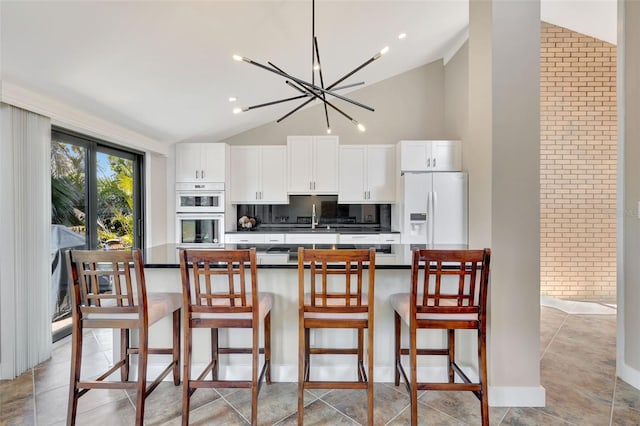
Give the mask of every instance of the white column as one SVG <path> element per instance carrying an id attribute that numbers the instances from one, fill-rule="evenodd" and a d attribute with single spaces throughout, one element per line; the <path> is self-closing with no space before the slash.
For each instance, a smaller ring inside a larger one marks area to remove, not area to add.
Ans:
<path id="1" fill-rule="evenodd" d="M 51 318 L 50 305 L 51 281 L 50 232 L 51 197 L 50 190 L 50 119 L 6 104 L 0 104 L 0 225 L 2 229 L 2 241 L 0 245 L 0 379 L 12 379 L 51 356 Z"/>
<path id="2" fill-rule="evenodd" d="M 477 248 L 485 246 L 492 248 L 488 341 L 489 397 L 491 406 L 543 406 L 545 399 L 544 389 L 540 385 L 540 365 L 539 342 L 540 331 L 539 210 L 539 96 L 540 9 L 539 0 L 505 1 L 471 0 L 469 38 L 469 126 L 466 153 L 473 155 L 474 165 L 467 165 L 470 177 L 470 245 Z"/>
<path id="3" fill-rule="evenodd" d="M 640 72 L 640 2 L 618 0 L 619 25 L 618 30 L 618 163 L 618 268 L 617 291 L 618 308 L 617 347 L 617 374 L 624 380 L 640 390 L 640 335 L 637 331 L 640 321 L 640 270 L 637 266 L 640 258 L 640 169 L 638 165 L 640 161 L 640 87 L 638 83 Z"/>

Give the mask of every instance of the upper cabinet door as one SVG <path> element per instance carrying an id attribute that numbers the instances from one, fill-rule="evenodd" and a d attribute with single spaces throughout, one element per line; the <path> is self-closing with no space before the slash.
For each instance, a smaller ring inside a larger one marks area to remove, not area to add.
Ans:
<path id="1" fill-rule="evenodd" d="M 339 140 L 337 136 L 314 136 L 313 157 L 314 160 L 313 165 L 314 176 L 312 185 L 314 193 L 329 194 L 336 194 L 338 190 L 339 173 L 338 169 L 339 157 Z"/>
<path id="2" fill-rule="evenodd" d="M 340 190 L 338 196 L 338 203 L 391 203 L 395 202 L 396 179 L 395 146 L 391 145 L 341 145 L 340 150 L 340 157 L 339 174 Z"/>
<path id="3" fill-rule="evenodd" d="M 427 161 L 431 153 L 430 145 L 429 141 L 417 140 L 400 141 L 401 171 L 404 172 L 427 171 Z"/>
<path id="4" fill-rule="evenodd" d="M 226 145 L 222 143 L 182 143 L 176 145 L 176 182 L 225 182 L 225 153 Z"/>
<path id="5" fill-rule="evenodd" d="M 230 151 L 230 203 L 235 204 L 288 204 L 286 167 L 287 163 L 286 146 L 231 146 Z"/>
<path id="6" fill-rule="evenodd" d="M 400 141 L 400 162 L 401 172 L 449 171 L 461 171 L 461 141 L 445 140 L 430 141 L 422 140 Z"/>
<path id="7" fill-rule="evenodd" d="M 287 150 L 286 146 L 263 146 L 261 149 L 261 191 L 259 203 L 280 204 L 285 204 L 289 203 L 287 191 Z"/>
<path id="8" fill-rule="evenodd" d="M 366 201 L 366 169 L 367 165 L 366 150 L 366 146 L 362 145 L 340 145 L 339 180 L 339 184 L 338 203 L 362 203 Z"/>
<path id="9" fill-rule="evenodd" d="M 201 143 L 201 148 L 202 170 L 201 177 L 204 182 L 225 182 L 225 155 L 226 145 L 223 143 Z"/>
<path id="10" fill-rule="evenodd" d="M 288 158 L 288 193 L 293 194 L 334 194 L 338 192 L 338 146 L 339 140 L 337 136 L 289 136 L 287 140 Z"/>
<path id="11" fill-rule="evenodd" d="M 461 145 L 460 141 L 431 141 L 431 171 L 461 171 Z"/>
<path id="12" fill-rule="evenodd" d="M 251 204 L 255 203 L 259 200 L 261 180 L 261 153 L 259 147 L 253 146 L 231 146 L 230 151 L 230 202 L 234 204 L 244 203 Z"/>
<path id="13" fill-rule="evenodd" d="M 313 171 L 313 136 L 289 136 L 287 139 L 288 163 L 288 192 L 298 194 L 309 193 L 312 191 Z"/>
<path id="14" fill-rule="evenodd" d="M 367 174 L 366 179 L 368 192 L 367 197 L 369 202 L 386 203 L 394 203 L 396 199 L 395 195 L 396 191 L 396 165 L 395 146 L 391 145 L 369 145 L 367 148 Z"/>
<path id="15" fill-rule="evenodd" d="M 201 149 L 200 144 L 190 143 L 183 143 L 181 144 L 176 144 L 176 182 L 195 182 L 200 181 L 201 165 L 201 159 L 200 155 Z"/>

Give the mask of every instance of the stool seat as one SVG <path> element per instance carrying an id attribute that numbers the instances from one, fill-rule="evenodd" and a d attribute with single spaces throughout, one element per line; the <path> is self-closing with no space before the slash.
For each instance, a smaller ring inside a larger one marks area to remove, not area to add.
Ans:
<path id="1" fill-rule="evenodd" d="M 148 324 L 152 325 L 169 314 L 182 308 L 182 294 L 170 292 L 149 292 L 147 295 L 147 302 Z M 141 320 L 139 313 L 87 313 L 83 318 L 87 320 L 107 319 L 118 320 Z M 113 299 L 109 299 L 101 303 L 103 308 L 116 307 L 118 302 Z M 138 301 L 136 296 L 134 299 L 134 306 L 138 306 Z"/>
<path id="2" fill-rule="evenodd" d="M 474 321 L 478 321 L 478 313 L 457 313 L 437 312 L 441 309 L 436 308 L 434 298 L 428 298 L 428 306 L 434 306 L 433 312 L 417 313 L 416 320 L 427 320 Z M 410 307 L 411 293 L 397 293 L 389 296 L 389 300 L 394 310 L 401 318 L 406 325 L 410 325 L 411 319 Z M 439 306 L 446 307 L 456 307 L 458 303 L 454 300 L 447 299 L 440 301 Z M 423 299 L 423 295 L 418 295 L 417 299 Z"/>

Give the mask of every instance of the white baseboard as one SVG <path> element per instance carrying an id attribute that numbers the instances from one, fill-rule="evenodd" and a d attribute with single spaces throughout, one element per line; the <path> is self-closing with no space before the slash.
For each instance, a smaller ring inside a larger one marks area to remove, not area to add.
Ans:
<path id="1" fill-rule="evenodd" d="M 545 407 L 545 388 L 541 386 L 526 387 L 496 386 L 489 386 L 489 405 L 493 407 Z"/>
<path id="2" fill-rule="evenodd" d="M 618 361 L 617 366 L 617 375 L 623 380 L 635 388 L 640 389 L 640 371 L 634 368 L 629 366 L 627 363 Z"/>
<path id="3" fill-rule="evenodd" d="M 489 386 L 489 405 L 493 407 L 545 407 L 545 389 L 541 386 L 525 387 Z M 334 365 L 311 369 L 311 377 L 315 380 L 354 380 L 356 375 L 353 365 Z M 271 364 L 271 377 L 273 382 L 298 382 L 298 365 L 287 365 Z M 251 377 L 251 366 L 247 364 L 220 367 L 220 378 L 224 380 L 246 380 Z M 428 381 L 446 380 L 446 369 L 439 367 L 418 367 L 418 374 L 419 380 Z M 385 366 L 375 366 L 374 371 L 374 381 L 378 383 L 393 383 L 395 371 L 393 367 Z M 169 358 L 161 361 L 157 356 L 148 366 L 148 379 L 153 379 L 164 369 L 169 361 Z M 629 380 L 621 376 L 624 380 L 635 386 L 633 380 L 637 378 L 640 384 L 640 373 L 630 368 L 629 376 L 634 376 Z M 195 377 L 206 366 L 203 364 L 193 364 L 192 373 Z M 477 376 L 473 370 L 462 367 L 471 380 L 476 380 Z M 131 368 L 131 380 L 135 380 L 136 367 L 134 358 Z M 168 374 L 165 380 L 172 380 L 172 375 Z"/>

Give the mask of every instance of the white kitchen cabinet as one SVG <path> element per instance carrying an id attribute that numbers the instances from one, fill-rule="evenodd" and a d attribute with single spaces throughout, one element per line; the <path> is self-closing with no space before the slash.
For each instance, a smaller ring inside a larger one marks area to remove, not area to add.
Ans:
<path id="1" fill-rule="evenodd" d="M 447 140 L 435 140 L 431 141 L 423 140 L 406 140 L 400 142 L 400 164 L 401 172 L 449 171 L 461 171 L 461 141 Z"/>
<path id="2" fill-rule="evenodd" d="M 283 244 L 285 240 L 284 234 L 268 234 L 246 231 L 248 232 L 230 233 L 225 234 L 225 243 L 230 244 L 255 244 L 274 243 L 278 243 Z"/>
<path id="3" fill-rule="evenodd" d="M 379 234 L 379 240 L 380 244 L 400 244 L 401 242 L 401 234 L 399 233 L 383 233 Z"/>
<path id="4" fill-rule="evenodd" d="M 338 190 L 338 147 L 339 140 L 337 136 L 288 136 L 287 141 L 289 182 L 287 191 L 291 194 L 336 194 Z"/>
<path id="5" fill-rule="evenodd" d="M 285 240 L 286 244 L 336 244 L 338 241 L 338 234 L 332 233 L 290 233 L 285 235 Z"/>
<path id="6" fill-rule="evenodd" d="M 396 177 L 395 146 L 391 145 L 341 145 L 340 150 L 339 177 L 339 184 L 338 203 L 395 203 Z"/>
<path id="7" fill-rule="evenodd" d="M 230 203 L 235 204 L 288 204 L 286 167 L 287 163 L 286 146 L 231 146 L 230 151 Z"/>
<path id="8" fill-rule="evenodd" d="M 378 244 L 380 241 L 380 234 L 340 234 L 338 239 L 339 243 L 344 244 L 344 243 L 349 244 Z"/>
<path id="9" fill-rule="evenodd" d="M 176 182 L 225 182 L 225 153 L 226 145 L 223 143 L 181 143 L 176 145 Z"/>

